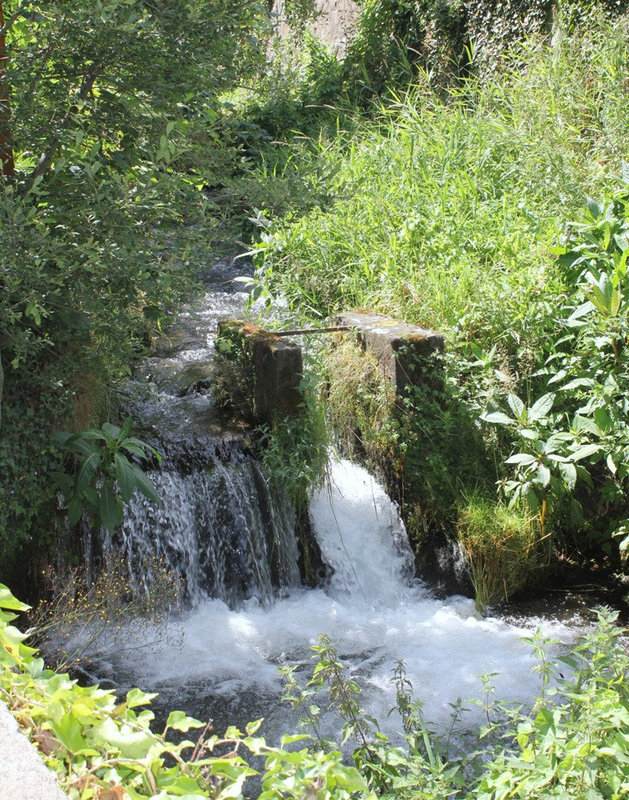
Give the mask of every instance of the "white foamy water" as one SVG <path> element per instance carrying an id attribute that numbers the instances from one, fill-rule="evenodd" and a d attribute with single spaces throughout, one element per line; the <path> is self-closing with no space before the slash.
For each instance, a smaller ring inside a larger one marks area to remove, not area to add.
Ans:
<path id="1" fill-rule="evenodd" d="M 200 718 L 213 716 L 217 727 L 263 716 L 268 719 L 267 736 L 295 726 L 295 714 L 280 702 L 282 685 L 277 668 L 283 664 L 297 665 L 297 674 L 303 676 L 312 662 L 310 648 L 322 632 L 337 642 L 338 652 L 349 671 L 363 686 L 361 705 L 384 725 L 400 728 L 394 717 L 386 717 L 395 703 L 391 675 L 397 660 L 403 660 L 427 719 L 441 726 L 448 722 L 451 702 L 482 697 L 481 673 L 493 673 L 497 698 L 525 703 L 533 697 L 539 682 L 530 672 L 535 663 L 529 646 L 521 639 L 530 633 L 495 619 L 479 617 L 471 600 L 459 597 L 437 601 L 420 582 L 411 583 L 411 554 L 397 510 L 377 483 L 363 468 L 342 460 L 332 464 L 330 486 L 317 494 L 312 503 L 312 518 L 323 555 L 334 571 L 326 589 L 298 589 L 266 608 L 252 600 L 236 611 L 219 600 L 205 601 L 173 625 L 172 634 L 164 627 L 154 633 L 160 645 L 120 651 L 120 641 L 133 643 L 134 632 L 131 625 L 119 639 L 100 648 L 94 659 L 120 683 L 163 692 L 167 706 L 180 707 Z M 556 625 L 550 633 L 575 636 L 566 629 L 558 630 Z M 338 722 L 328 721 L 333 733 Z"/>

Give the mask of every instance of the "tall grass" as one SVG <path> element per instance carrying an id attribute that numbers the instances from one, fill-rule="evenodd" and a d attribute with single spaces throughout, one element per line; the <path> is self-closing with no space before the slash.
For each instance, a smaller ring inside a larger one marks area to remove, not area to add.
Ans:
<path id="1" fill-rule="evenodd" d="M 556 242 L 565 220 L 575 215 L 587 196 L 600 194 L 619 174 L 629 139 L 629 87 L 626 76 L 629 36 L 624 23 L 612 28 L 601 23 L 596 30 L 568 37 L 558 34 L 552 44 L 532 40 L 506 62 L 501 73 L 484 86 L 471 81 L 442 100 L 423 83 L 380 108 L 377 119 L 319 152 L 335 203 L 324 211 L 317 207 L 297 221 L 273 221 L 258 254 L 259 276 L 305 313 L 324 315 L 341 307 L 368 306 L 461 336 L 490 341 L 515 326 L 535 336 L 526 326 L 542 290 L 561 291 L 550 266 L 549 247 Z"/>

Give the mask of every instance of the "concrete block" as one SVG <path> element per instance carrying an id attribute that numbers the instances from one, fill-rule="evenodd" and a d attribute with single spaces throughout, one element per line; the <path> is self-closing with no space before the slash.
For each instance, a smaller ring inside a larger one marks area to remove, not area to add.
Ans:
<path id="1" fill-rule="evenodd" d="M 429 374 L 426 370 L 426 357 L 444 351 L 444 339 L 441 334 L 380 314 L 368 311 L 354 311 L 336 315 L 329 320 L 332 325 L 349 326 L 355 329 L 362 347 L 376 356 L 385 375 L 394 387 L 398 396 L 403 397 L 411 386 L 426 382 L 434 384 L 441 380 L 436 374 Z"/>
<path id="2" fill-rule="evenodd" d="M 219 337 L 227 337 L 233 342 L 239 340 L 242 346 L 233 348 L 234 357 L 242 360 L 243 369 L 248 370 L 252 377 L 252 400 L 253 414 L 256 422 L 270 423 L 274 420 L 297 414 L 302 400 L 302 395 L 299 387 L 303 370 L 302 349 L 295 342 L 267 331 L 252 323 L 236 320 L 227 320 L 219 322 Z"/>

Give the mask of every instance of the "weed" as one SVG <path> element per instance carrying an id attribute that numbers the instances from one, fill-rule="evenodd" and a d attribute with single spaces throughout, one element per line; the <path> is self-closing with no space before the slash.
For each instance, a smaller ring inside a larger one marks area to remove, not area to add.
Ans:
<path id="1" fill-rule="evenodd" d="M 509 597 L 524 586 L 539 569 L 547 563 L 550 552 L 548 545 L 549 540 L 542 537 L 539 519 L 483 496 L 477 494 L 471 496 L 459 511 L 457 526 L 458 538 L 462 545 L 470 571 L 478 609 L 483 612 L 486 607 Z"/>

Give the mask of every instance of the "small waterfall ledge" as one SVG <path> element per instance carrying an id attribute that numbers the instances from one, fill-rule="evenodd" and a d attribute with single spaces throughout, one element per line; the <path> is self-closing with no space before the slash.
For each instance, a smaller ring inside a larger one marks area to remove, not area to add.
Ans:
<path id="1" fill-rule="evenodd" d="M 201 305 L 182 314 L 172 338 L 138 368 L 125 398 L 126 408 L 138 422 L 141 435 L 164 453 L 164 461 L 150 474 L 165 502 L 159 507 L 135 497 L 121 531 L 103 543 L 104 549 L 124 554 L 135 585 L 141 589 L 151 577 L 146 565 L 159 558 L 181 583 L 187 606 L 163 622 L 131 621 L 120 631 L 107 631 L 88 645 L 93 679 L 109 679 L 123 691 L 133 685 L 161 693 L 156 709 L 181 708 L 199 718 L 213 718 L 216 729 L 265 716 L 265 733 L 270 739 L 296 727 L 293 711 L 281 704 L 282 687 L 277 666 L 291 664 L 297 676 L 306 676 L 311 664 L 311 647 L 322 632 L 334 640 L 351 676 L 362 684 L 364 710 L 395 731 L 401 723 L 389 713 L 396 701 L 390 675 L 398 660 L 404 661 L 428 720 L 445 726 L 456 698 L 479 699 L 482 695 L 481 673 L 493 673 L 497 697 L 526 703 L 538 688 L 530 672 L 535 663 L 523 629 L 477 615 L 473 601 L 457 596 L 438 601 L 414 575 L 412 555 L 398 510 L 375 479 L 362 468 L 347 461 L 331 460 L 329 484 L 311 500 L 311 526 L 330 573 L 318 589 L 301 586 L 293 512 L 281 498 L 272 496 L 259 464 L 253 459 L 241 431 L 222 431 L 215 414 L 206 364 L 211 360 L 217 320 L 242 313 L 245 297 L 236 284 L 224 283 L 243 269 L 223 262 L 210 277 L 214 281 Z M 558 624 L 544 626 L 547 633 L 569 641 L 576 633 Z M 324 713 L 322 730 L 335 737 L 339 720 Z M 470 725 L 476 711 L 468 706 Z"/>

